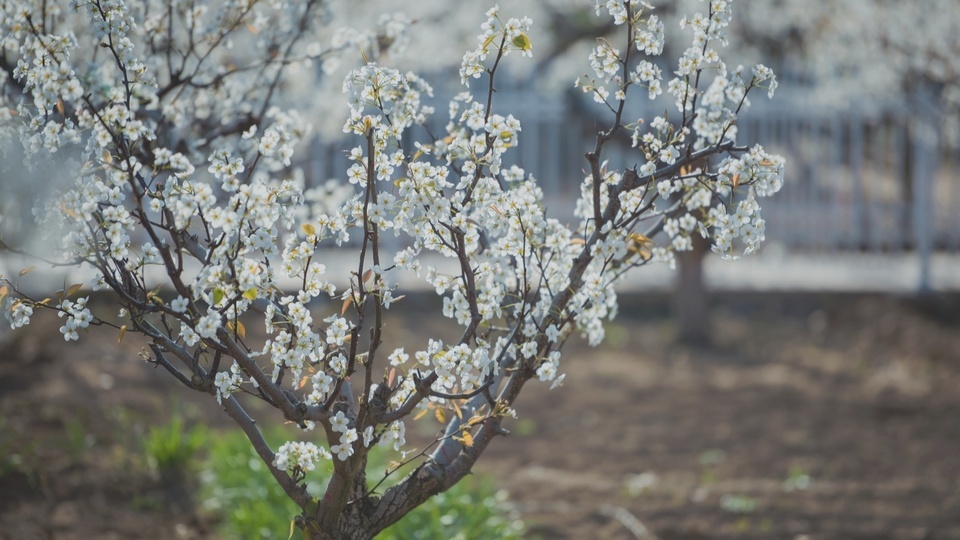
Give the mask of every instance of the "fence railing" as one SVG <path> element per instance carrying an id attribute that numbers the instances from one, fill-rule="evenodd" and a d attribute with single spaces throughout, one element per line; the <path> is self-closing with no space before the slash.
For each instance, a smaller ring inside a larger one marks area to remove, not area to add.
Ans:
<path id="1" fill-rule="evenodd" d="M 854 109 L 836 111 L 805 105 L 802 100 L 755 98 L 754 106 L 738 121 L 738 141 L 744 144 L 760 143 L 787 158 L 786 181 L 782 192 L 764 203 L 768 239 L 793 252 L 898 253 L 914 253 L 927 260 L 933 251 L 960 253 L 960 150 L 941 146 L 935 115 L 906 109 L 867 112 Z M 541 181 L 552 214 L 564 219 L 578 193 L 586 165 L 584 153 L 593 146 L 595 129 L 607 117 L 575 96 L 561 94 L 545 95 L 514 89 L 502 89 L 495 95 L 498 110 L 514 114 L 522 123 L 520 143 L 507 162 L 519 164 Z M 348 164 L 341 146 L 318 144 L 312 168 L 314 178 L 341 177 Z M 615 166 L 630 166 L 642 160 L 635 149 L 625 144 L 608 148 L 607 159 Z M 656 104 L 661 108 L 635 112 L 639 117 L 662 111 L 664 104 Z"/>

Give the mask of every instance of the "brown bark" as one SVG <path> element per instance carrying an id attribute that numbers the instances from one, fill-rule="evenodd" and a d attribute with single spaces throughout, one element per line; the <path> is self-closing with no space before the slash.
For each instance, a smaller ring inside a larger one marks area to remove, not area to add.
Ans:
<path id="1" fill-rule="evenodd" d="M 708 298 L 703 276 L 703 261 L 709 250 L 709 241 L 695 233 L 690 236 L 693 242 L 693 250 L 677 253 L 677 260 L 678 268 L 676 289 L 674 297 L 674 307 L 678 331 L 678 341 L 688 344 L 701 345 L 708 343 L 710 339 L 710 332 L 708 310 Z"/>

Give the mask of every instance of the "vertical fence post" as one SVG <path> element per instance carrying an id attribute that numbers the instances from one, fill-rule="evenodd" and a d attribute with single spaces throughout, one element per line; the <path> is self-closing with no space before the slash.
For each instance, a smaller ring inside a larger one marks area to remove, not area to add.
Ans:
<path id="1" fill-rule="evenodd" d="M 913 143 L 915 147 L 913 168 L 913 200 L 912 217 L 915 249 L 919 260 L 919 275 L 918 288 L 920 292 L 926 292 L 930 290 L 930 261 L 932 249 L 932 233 L 931 226 L 933 209 L 930 196 L 931 168 L 927 160 L 930 154 L 924 146 L 921 135 L 916 132 Z"/>
<path id="2" fill-rule="evenodd" d="M 855 251 L 859 251 L 867 246 L 866 232 L 868 228 L 867 221 L 867 214 L 864 209 L 865 205 L 864 175 L 863 171 L 865 158 L 864 127 L 865 121 L 857 110 L 850 120 L 850 141 L 848 158 L 850 163 L 851 175 L 851 198 L 850 205 L 851 218 L 848 222 L 850 227 L 850 241 L 846 248 Z"/>

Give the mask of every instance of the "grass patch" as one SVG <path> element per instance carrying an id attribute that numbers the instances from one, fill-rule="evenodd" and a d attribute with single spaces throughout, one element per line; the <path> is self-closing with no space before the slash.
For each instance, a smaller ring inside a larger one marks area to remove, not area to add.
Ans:
<path id="1" fill-rule="evenodd" d="M 186 430 L 184 416 L 175 412 L 167 424 L 151 427 L 143 442 L 144 450 L 146 454 L 148 463 L 151 469 L 160 471 L 185 470 L 189 468 L 195 456 L 203 445 L 207 437 L 206 430 L 199 425 Z"/>
<path id="2" fill-rule="evenodd" d="M 289 500 L 256 453 L 243 433 L 239 431 L 218 432 L 210 441 L 201 469 L 201 508 L 213 513 L 221 519 L 219 530 L 223 538 L 252 539 L 257 538 L 267 540 L 289 538 L 291 519 L 300 512 L 295 503 Z M 268 430 L 263 435 L 274 448 L 289 438 L 284 430 Z"/>
<path id="3" fill-rule="evenodd" d="M 220 532 L 224 538 L 284 540 L 290 536 L 292 519 L 300 513 L 298 507 L 288 499 L 254 451 L 241 431 L 228 431 L 210 437 L 201 473 L 202 485 L 201 496 L 202 508 L 221 517 Z M 446 492 L 434 497 L 376 537 L 385 540 L 451 540 L 474 538 L 520 539 L 524 537 L 524 524 L 507 503 L 505 492 L 497 490 L 490 479 L 468 477 Z M 384 470 L 389 462 L 387 453 L 373 449 L 369 455 L 368 469 L 372 482 L 380 479 L 374 472 Z M 328 465 L 327 469 L 314 471 L 307 489 L 313 496 L 320 496 L 326 483 L 326 476 L 333 467 Z M 293 438 L 289 430 L 277 429 L 263 434 L 273 448 Z M 398 474 L 379 488 L 380 492 L 404 477 Z M 293 538 L 300 538 L 300 532 L 294 532 Z"/>

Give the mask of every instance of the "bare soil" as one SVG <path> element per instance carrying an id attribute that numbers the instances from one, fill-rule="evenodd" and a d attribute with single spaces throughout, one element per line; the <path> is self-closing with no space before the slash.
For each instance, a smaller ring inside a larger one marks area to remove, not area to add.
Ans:
<path id="1" fill-rule="evenodd" d="M 532 382 L 518 405 L 519 419 L 508 426 L 513 434 L 495 442 L 480 461 L 476 472 L 494 476 L 519 508 L 532 534 L 541 538 L 662 539 L 756 538 L 823 539 L 960 539 L 960 299 L 955 296 L 911 298 L 853 295 L 760 295 L 717 296 L 712 299 L 713 344 L 696 347 L 675 344 L 668 297 L 654 294 L 623 299 L 620 318 L 608 328 L 608 342 L 597 350 L 572 342 L 563 361 L 565 387 L 551 391 L 544 383 Z M 190 502 L 188 479 L 163 479 L 150 472 L 138 443 L 150 426 L 164 421 L 174 405 L 218 426 L 230 425 L 213 400 L 188 391 L 138 358 L 139 345 L 129 338 L 118 348 L 115 334 L 98 331 L 82 337 L 79 345 L 61 342 L 57 320 L 39 318 L 25 331 L 6 333 L 0 342 L 0 539 L 216 539 L 215 524 Z M 391 310 L 390 337 L 416 342 L 429 332 L 451 333 L 449 322 L 428 316 L 435 306 L 432 300 L 414 297 Z"/>

